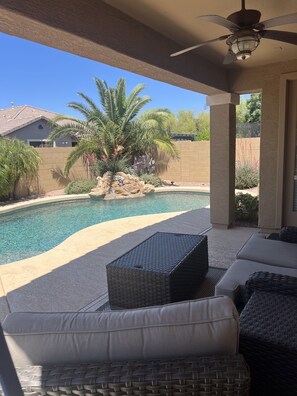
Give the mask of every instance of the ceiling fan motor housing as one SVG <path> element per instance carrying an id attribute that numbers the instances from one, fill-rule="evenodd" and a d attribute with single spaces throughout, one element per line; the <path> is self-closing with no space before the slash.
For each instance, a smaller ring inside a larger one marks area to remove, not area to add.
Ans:
<path id="1" fill-rule="evenodd" d="M 249 9 L 241 9 L 240 11 L 233 13 L 227 17 L 227 19 L 242 28 L 250 27 L 254 25 L 259 23 L 261 16 L 261 12 L 257 10 Z"/>

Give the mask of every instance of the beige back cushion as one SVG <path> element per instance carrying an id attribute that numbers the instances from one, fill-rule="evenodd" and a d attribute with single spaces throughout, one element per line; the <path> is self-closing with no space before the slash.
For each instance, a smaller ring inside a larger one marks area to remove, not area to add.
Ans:
<path id="1" fill-rule="evenodd" d="M 238 315 L 232 301 L 227 297 L 220 296 L 205 299 L 182 302 L 154 307 L 131 310 L 98 312 L 58 313 L 13 313 L 7 316 L 3 324 L 6 340 L 16 366 L 23 366 L 29 364 L 37 365 L 92 362 L 138 359 L 172 358 L 185 356 L 221 354 L 237 354 L 239 326 Z"/>

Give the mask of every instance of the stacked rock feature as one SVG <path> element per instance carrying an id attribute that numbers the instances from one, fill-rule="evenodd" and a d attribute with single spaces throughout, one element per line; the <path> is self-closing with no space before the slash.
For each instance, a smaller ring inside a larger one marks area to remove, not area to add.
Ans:
<path id="1" fill-rule="evenodd" d="M 119 172 L 113 175 L 112 172 L 107 172 L 101 177 L 97 177 L 98 183 L 96 188 L 92 189 L 89 195 L 93 197 L 108 199 L 112 199 L 134 197 L 139 197 L 151 192 L 154 192 L 154 185 L 146 184 L 137 177 L 127 174 L 123 172 Z"/>

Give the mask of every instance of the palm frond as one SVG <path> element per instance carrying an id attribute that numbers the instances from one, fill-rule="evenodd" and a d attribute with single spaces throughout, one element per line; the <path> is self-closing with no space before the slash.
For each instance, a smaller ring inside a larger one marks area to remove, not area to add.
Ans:
<path id="1" fill-rule="evenodd" d="M 127 106 L 128 108 L 135 100 L 135 99 L 139 98 L 139 96 L 140 92 L 144 90 L 145 86 L 144 84 L 138 84 L 131 92 L 127 98 L 126 100 Z"/>
<path id="2" fill-rule="evenodd" d="M 124 115 L 126 108 L 126 81 L 124 78 L 120 78 L 117 85 L 115 94 L 116 96 L 116 101 L 118 113 L 119 117 L 122 117 Z"/>
<path id="3" fill-rule="evenodd" d="M 90 114 L 90 109 L 85 105 L 81 103 L 77 102 L 70 102 L 69 104 L 68 102 L 68 107 L 73 109 L 74 110 L 79 112 L 84 118 L 88 119 L 88 118 Z"/>
<path id="4" fill-rule="evenodd" d="M 100 102 L 104 110 L 106 106 L 105 99 L 105 93 L 108 89 L 108 86 L 105 80 L 100 80 L 102 79 L 95 78 L 94 80 L 96 85 L 99 96 Z"/>
<path id="5" fill-rule="evenodd" d="M 117 118 L 116 109 L 114 98 L 114 91 L 111 89 L 105 91 L 105 111 L 110 120 L 116 122 Z"/>
<path id="6" fill-rule="evenodd" d="M 89 121 L 89 125 L 90 124 L 96 125 L 99 128 L 104 128 L 104 126 L 108 123 L 109 119 L 106 115 L 99 111 L 100 112 L 93 112 L 88 121 Z"/>
<path id="7" fill-rule="evenodd" d="M 174 159 L 178 159 L 179 157 L 179 153 L 177 148 L 174 144 L 173 142 L 168 139 L 154 139 L 155 146 L 162 152 L 168 155 L 172 158 Z"/>
<path id="8" fill-rule="evenodd" d="M 103 124 L 107 122 L 108 120 L 108 118 L 106 114 L 104 113 L 99 109 L 93 111 L 92 112 L 89 116 L 88 119 L 89 122 L 95 122 L 99 124 Z"/>
<path id="9" fill-rule="evenodd" d="M 75 117 L 63 115 L 58 115 L 56 116 L 50 120 L 48 122 L 53 125 L 60 121 L 78 122 L 81 122 L 81 120 Z"/>
<path id="10" fill-rule="evenodd" d="M 98 108 L 94 101 L 88 97 L 88 96 L 81 92 L 79 92 L 78 95 L 84 99 L 88 104 L 90 107 L 91 111 L 97 111 L 98 109 Z M 89 111 L 90 113 L 90 110 Z"/>
<path id="11" fill-rule="evenodd" d="M 77 144 L 68 157 L 65 166 L 64 171 L 64 175 L 67 177 L 71 168 L 77 160 L 85 154 L 90 153 L 98 153 L 98 148 L 93 141 L 86 140 L 82 140 Z"/>
<path id="12" fill-rule="evenodd" d="M 125 129 L 127 124 L 131 122 L 145 105 L 151 101 L 152 100 L 148 97 L 143 97 L 138 100 L 133 103 L 132 103 L 128 106 L 127 104 L 127 108 L 125 114 L 122 118 L 120 125 L 121 129 L 123 130 Z"/>
<path id="13" fill-rule="evenodd" d="M 79 120 L 75 120 L 78 122 L 62 125 L 57 125 L 52 131 L 49 135 L 48 138 L 49 142 L 53 143 L 56 140 L 62 137 L 69 136 L 75 136 L 76 138 L 80 138 L 83 136 L 90 134 L 89 129 L 90 131 L 90 128 L 88 124 L 84 121 Z"/>

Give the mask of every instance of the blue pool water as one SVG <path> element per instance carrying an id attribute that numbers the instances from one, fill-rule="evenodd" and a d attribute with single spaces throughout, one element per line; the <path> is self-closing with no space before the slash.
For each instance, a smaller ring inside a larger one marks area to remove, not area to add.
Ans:
<path id="1" fill-rule="evenodd" d="M 111 220 L 125 217 L 170 212 L 191 210 L 205 207 L 209 205 L 209 194 L 204 193 L 178 192 L 152 194 L 142 198 L 103 201 L 94 199 L 78 200 L 59 203 L 46 204 L 16 211 L 12 213 L 0 215 L 0 264 L 20 260 L 40 254 L 51 249 L 59 244 L 71 235 L 80 230 L 92 225 Z"/>

